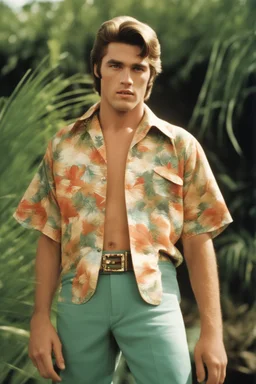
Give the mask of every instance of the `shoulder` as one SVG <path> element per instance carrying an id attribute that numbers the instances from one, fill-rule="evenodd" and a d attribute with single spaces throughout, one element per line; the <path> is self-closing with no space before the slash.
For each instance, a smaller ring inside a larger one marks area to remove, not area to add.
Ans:
<path id="1" fill-rule="evenodd" d="M 79 120 L 78 119 L 72 123 L 68 125 L 66 125 L 62 127 L 56 132 L 52 138 L 52 140 L 56 143 L 57 143 L 71 136 L 72 136 L 73 130 L 73 129 L 77 123 L 78 125 Z"/>
<path id="2" fill-rule="evenodd" d="M 186 148 L 188 150 L 195 146 L 200 145 L 197 139 L 187 130 L 186 129 L 168 122 L 164 120 L 157 118 L 157 127 L 167 136 L 168 136 L 171 141 L 171 143 L 175 146 Z"/>
<path id="3" fill-rule="evenodd" d="M 64 126 L 55 133 L 50 140 L 50 146 L 54 149 L 62 147 L 62 143 L 65 147 L 72 145 L 77 138 L 77 136 L 82 134 L 85 130 L 86 124 L 89 119 L 82 120 L 79 118 L 72 123 L 68 125 Z"/>
<path id="4" fill-rule="evenodd" d="M 73 127 L 75 123 L 72 123 L 72 124 L 64 126 L 57 131 L 49 140 L 47 145 L 47 149 L 46 152 L 50 153 L 54 152 L 59 145 L 59 144 L 64 142 L 70 138 L 71 137 L 72 127 Z"/>
<path id="5" fill-rule="evenodd" d="M 64 126 L 56 132 L 51 141 L 53 146 L 55 146 L 63 142 L 67 141 L 72 144 L 72 139 L 76 136 L 82 134 L 80 133 L 84 132 L 88 122 L 90 121 L 94 114 L 99 108 L 100 103 L 95 103 L 97 104 L 92 105 L 83 115 L 78 118 L 72 123 L 68 125 Z"/>
<path id="6" fill-rule="evenodd" d="M 187 164 L 188 159 L 193 162 L 199 160 L 205 163 L 206 159 L 206 155 L 198 139 L 187 130 L 186 129 L 168 122 L 164 120 L 157 118 L 157 128 L 161 130 L 170 140 L 172 150 L 176 153 L 177 158 Z"/>
<path id="7" fill-rule="evenodd" d="M 156 127 L 174 143 L 177 141 L 183 141 L 184 143 L 188 143 L 194 140 L 194 136 L 185 129 L 179 126 L 175 125 L 160 118 L 145 104 L 145 111 L 149 125 L 152 127 Z"/>

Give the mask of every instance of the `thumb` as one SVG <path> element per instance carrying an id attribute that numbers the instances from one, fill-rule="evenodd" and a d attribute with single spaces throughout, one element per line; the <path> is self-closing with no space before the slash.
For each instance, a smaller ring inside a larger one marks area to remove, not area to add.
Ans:
<path id="1" fill-rule="evenodd" d="M 59 340 L 60 339 L 54 339 L 53 342 L 53 350 L 55 357 L 56 363 L 60 369 L 65 369 L 65 364 L 62 352 L 62 346 Z"/>
<path id="2" fill-rule="evenodd" d="M 201 354 L 199 351 L 195 351 L 195 355 L 194 356 L 196 369 L 197 381 L 200 383 L 204 381 L 205 379 L 205 371 L 203 362 Z"/>

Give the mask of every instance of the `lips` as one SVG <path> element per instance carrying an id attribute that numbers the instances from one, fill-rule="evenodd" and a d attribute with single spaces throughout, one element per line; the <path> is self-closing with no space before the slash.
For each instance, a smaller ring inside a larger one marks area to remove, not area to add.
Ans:
<path id="1" fill-rule="evenodd" d="M 132 91 L 128 90 L 121 90 L 117 92 L 117 94 L 130 95 L 134 95 Z"/>

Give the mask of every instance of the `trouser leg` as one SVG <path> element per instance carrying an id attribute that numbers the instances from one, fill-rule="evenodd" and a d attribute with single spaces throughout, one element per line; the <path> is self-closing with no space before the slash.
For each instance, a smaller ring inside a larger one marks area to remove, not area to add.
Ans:
<path id="1" fill-rule="evenodd" d="M 63 384 L 110 384 L 112 380 L 118 347 L 110 331 L 109 312 L 109 300 L 110 296 L 109 287 L 109 276 L 104 276 L 99 279 L 97 290 L 93 297 L 87 303 L 78 305 L 70 302 L 66 303 L 58 303 L 57 326 L 58 333 L 62 344 L 62 348 L 66 367 L 60 374 Z M 62 296 L 65 296 L 65 289 L 68 296 L 71 289 L 71 282 L 67 282 L 63 281 Z"/>
<path id="2" fill-rule="evenodd" d="M 179 304 L 179 291 L 176 278 L 176 271 L 173 265 L 167 262 L 159 262 L 160 268 L 162 273 L 163 291 L 164 290 L 162 303 L 158 306 L 153 306 L 144 302 L 140 296 L 137 288 L 134 275 L 131 272 L 126 279 L 128 283 L 123 294 L 125 301 L 124 315 L 112 326 L 113 333 L 132 373 L 137 384 L 191 384 L 191 366 L 185 331 L 184 324 Z M 119 289 L 125 286 L 119 282 Z"/>

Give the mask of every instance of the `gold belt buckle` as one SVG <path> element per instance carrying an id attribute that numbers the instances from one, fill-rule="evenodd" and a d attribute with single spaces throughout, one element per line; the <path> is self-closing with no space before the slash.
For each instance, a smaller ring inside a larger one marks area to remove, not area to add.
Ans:
<path id="1" fill-rule="evenodd" d="M 107 253 L 103 255 L 103 271 L 108 272 L 124 272 L 125 270 L 125 255 L 120 253 L 121 254 L 115 254 Z M 119 263 L 120 262 L 121 266 L 121 268 L 116 268 L 112 269 L 111 266 L 112 266 Z M 117 258 L 119 257 L 121 261 L 117 260 L 119 261 L 113 260 L 110 259 Z"/>

